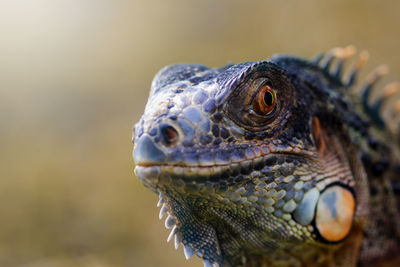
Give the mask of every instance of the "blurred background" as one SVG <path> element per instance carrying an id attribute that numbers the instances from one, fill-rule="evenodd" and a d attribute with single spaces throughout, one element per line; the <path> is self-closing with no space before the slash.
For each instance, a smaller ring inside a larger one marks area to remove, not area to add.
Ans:
<path id="1" fill-rule="evenodd" d="M 0 0 L 0 266 L 203 266 L 196 257 L 186 262 L 181 246 L 176 252 L 171 244 L 166 243 L 168 232 L 158 219 L 157 196 L 144 188 L 134 176 L 133 169 L 131 136 L 132 126 L 140 117 L 146 102 L 152 77 L 163 66 L 175 63 L 198 63 L 217 68 L 228 63 L 266 59 L 275 53 L 287 53 L 308 57 L 336 46 L 355 45 L 370 52 L 371 59 L 365 70 L 364 74 L 380 63 L 387 63 L 392 70 L 385 81 L 400 79 L 400 21 L 399 17 L 400 1 L 361 0 L 325 1 L 314 0 L 260 1 L 229 0 L 175 1 L 72 0 Z"/>

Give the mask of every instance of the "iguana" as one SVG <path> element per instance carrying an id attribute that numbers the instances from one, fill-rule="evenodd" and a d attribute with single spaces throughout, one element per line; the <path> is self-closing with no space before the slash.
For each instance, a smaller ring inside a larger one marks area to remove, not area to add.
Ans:
<path id="1" fill-rule="evenodd" d="M 144 186 L 159 194 L 160 218 L 166 215 L 165 226 L 172 229 L 168 240 L 174 239 L 176 248 L 182 242 L 186 259 L 194 254 L 202 258 L 205 266 L 349 266 L 375 264 L 396 256 L 400 247 L 400 174 L 399 125 L 400 101 L 393 101 L 391 97 L 399 91 L 399 84 L 391 83 L 377 93 L 378 97 L 373 97 L 373 87 L 386 71 L 386 66 L 377 67 L 360 87 L 355 86 L 356 76 L 369 55 L 362 51 L 343 75 L 344 66 L 355 53 L 354 46 L 344 48 L 336 48 L 308 60 L 286 55 L 276 55 L 264 61 L 239 63 L 213 69 L 202 65 L 179 64 L 165 67 L 154 78 L 144 114 L 135 126 L 133 133 L 135 173 Z"/>

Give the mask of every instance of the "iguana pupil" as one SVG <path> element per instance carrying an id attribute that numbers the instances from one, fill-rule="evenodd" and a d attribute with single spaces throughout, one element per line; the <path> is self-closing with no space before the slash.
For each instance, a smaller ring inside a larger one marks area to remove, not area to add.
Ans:
<path id="1" fill-rule="evenodd" d="M 269 91 L 267 91 L 264 95 L 264 102 L 266 106 L 271 106 L 273 103 L 273 96 L 271 92 Z"/>

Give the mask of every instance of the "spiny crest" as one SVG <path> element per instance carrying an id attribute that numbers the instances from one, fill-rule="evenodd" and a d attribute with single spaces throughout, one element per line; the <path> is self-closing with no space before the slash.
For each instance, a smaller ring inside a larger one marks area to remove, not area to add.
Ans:
<path id="1" fill-rule="evenodd" d="M 342 82 L 345 88 L 351 89 L 355 93 L 360 95 L 362 107 L 366 114 L 374 121 L 377 126 L 382 127 L 387 126 L 393 133 L 397 133 L 400 129 L 400 82 L 394 82 L 390 83 L 378 91 L 375 87 L 379 80 L 388 73 L 388 67 L 385 65 L 380 65 L 371 72 L 360 87 L 354 87 L 360 71 L 369 58 L 369 53 L 365 50 L 360 52 L 357 57 L 353 62 L 346 74 L 343 74 L 344 65 L 348 59 L 352 58 L 356 53 L 356 48 L 351 45 L 343 48 L 337 47 L 325 53 L 321 53 L 314 57 L 311 61 L 325 71 Z M 373 98 L 372 95 L 379 95 Z"/>
<path id="2" fill-rule="evenodd" d="M 165 227 L 168 229 L 172 228 L 172 229 L 166 241 L 169 242 L 174 238 L 174 246 L 176 250 L 182 242 L 183 244 L 183 248 L 184 254 L 186 259 L 188 259 L 195 254 L 202 259 L 204 267 L 219 267 L 219 264 L 216 262 L 212 262 L 204 257 L 204 253 L 191 247 L 191 245 L 187 243 L 183 239 L 181 234 L 179 230 L 179 226 L 176 218 L 172 214 L 169 207 L 165 201 L 161 193 L 159 195 L 159 200 L 157 204 L 157 208 L 161 206 L 159 217 L 160 221 L 167 214 L 165 221 Z"/>

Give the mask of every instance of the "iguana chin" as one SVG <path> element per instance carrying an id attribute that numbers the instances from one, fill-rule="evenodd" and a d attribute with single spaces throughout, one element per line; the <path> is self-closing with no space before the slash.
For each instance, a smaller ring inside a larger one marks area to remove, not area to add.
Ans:
<path id="1" fill-rule="evenodd" d="M 378 67 L 358 90 L 353 83 L 368 54 L 362 52 L 346 74 L 342 75 L 343 64 L 355 53 L 353 46 L 336 48 L 311 60 L 278 54 L 265 61 L 249 62 L 212 69 L 202 65 L 174 65 L 163 68 L 154 78 L 144 114 L 133 130 L 135 174 L 146 187 L 159 194 L 160 218 L 166 215 L 165 226 L 172 229 L 169 239 L 175 239 L 175 247 L 182 243 L 187 259 L 194 254 L 202 258 L 205 266 L 351 266 L 377 263 L 399 253 L 400 235 L 400 218 L 398 208 L 400 204 L 400 164 L 398 130 L 400 102 L 390 105 L 389 97 L 399 91 L 399 85 L 390 84 L 380 91 L 378 98 L 370 99 L 373 86 L 386 71 L 386 67 Z M 382 119 L 382 111 L 387 119 Z"/>

